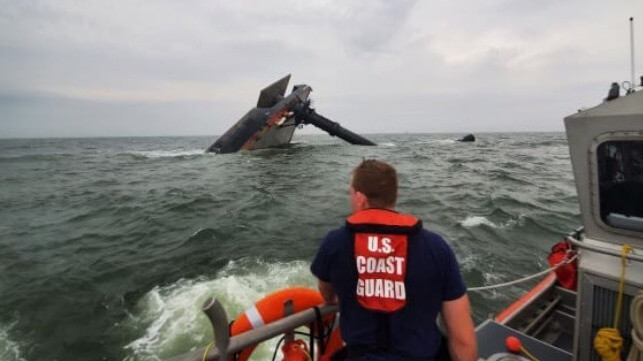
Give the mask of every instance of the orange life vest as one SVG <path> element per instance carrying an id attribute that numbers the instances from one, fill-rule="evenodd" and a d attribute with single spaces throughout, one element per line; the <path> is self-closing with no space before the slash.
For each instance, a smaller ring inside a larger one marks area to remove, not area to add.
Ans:
<path id="1" fill-rule="evenodd" d="M 389 210 L 373 208 L 354 213 L 347 220 L 347 227 L 354 233 L 354 257 L 356 264 L 358 277 L 357 281 L 356 296 L 359 304 L 366 309 L 388 313 L 397 311 L 406 305 L 406 289 L 405 285 L 408 241 L 409 235 L 421 229 L 422 225 L 420 220 L 412 216 Z"/>

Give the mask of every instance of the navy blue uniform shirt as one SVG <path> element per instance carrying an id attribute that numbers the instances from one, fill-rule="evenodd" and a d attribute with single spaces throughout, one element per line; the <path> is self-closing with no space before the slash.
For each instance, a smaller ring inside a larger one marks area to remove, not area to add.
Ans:
<path id="1" fill-rule="evenodd" d="M 453 251 L 440 235 L 423 229 L 408 236 L 407 272 L 405 282 L 406 294 L 406 305 L 400 310 L 389 315 L 389 340 L 390 348 L 418 357 L 434 358 L 440 344 L 440 334 L 436 324 L 436 319 L 441 307 L 442 302 L 460 298 L 466 291 Z M 343 340 L 349 345 L 375 345 L 377 324 L 375 312 L 363 308 L 356 300 L 357 271 L 353 257 L 353 233 L 343 226 L 328 233 L 320 247 L 311 266 L 311 271 L 319 280 L 331 283 L 339 299 L 340 313 L 340 326 Z"/>

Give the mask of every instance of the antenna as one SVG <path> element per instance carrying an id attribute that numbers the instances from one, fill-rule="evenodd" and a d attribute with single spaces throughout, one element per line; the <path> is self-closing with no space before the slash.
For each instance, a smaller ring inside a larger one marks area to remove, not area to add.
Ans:
<path id="1" fill-rule="evenodd" d="M 634 71 L 635 62 L 634 49 L 634 34 L 633 21 L 633 17 L 630 17 L 630 25 L 631 55 L 631 83 L 630 88 L 627 93 L 629 93 L 634 91 L 635 84 Z"/>

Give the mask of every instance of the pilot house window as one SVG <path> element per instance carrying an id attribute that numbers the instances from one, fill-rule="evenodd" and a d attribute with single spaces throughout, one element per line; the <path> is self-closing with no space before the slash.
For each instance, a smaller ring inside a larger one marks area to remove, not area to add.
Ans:
<path id="1" fill-rule="evenodd" d="M 601 220 L 606 224 L 616 228 L 643 232 L 643 139 L 633 141 L 609 141 L 601 143 L 597 150 L 599 189 L 600 211 Z"/>

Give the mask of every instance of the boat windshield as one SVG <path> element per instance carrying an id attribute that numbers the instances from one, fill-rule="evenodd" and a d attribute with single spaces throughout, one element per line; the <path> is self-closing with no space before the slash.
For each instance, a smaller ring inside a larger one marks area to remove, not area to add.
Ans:
<path id="1" fill-rule="evenodd" d="M 611 227 L 639 232 L 643 232 L 643 140 L 619 140 L 617 141 L 607 141 L 600 144 L 597 151 L 600 211 L 600 216 L 603 222 Z"/>

